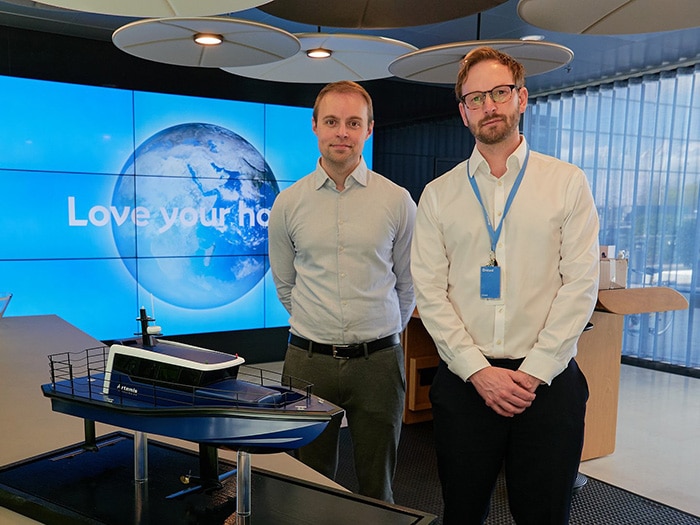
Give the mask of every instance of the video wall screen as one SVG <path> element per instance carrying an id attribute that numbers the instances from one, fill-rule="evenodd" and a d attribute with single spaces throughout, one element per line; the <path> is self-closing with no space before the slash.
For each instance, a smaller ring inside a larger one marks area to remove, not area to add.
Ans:
<path id="1" fill-rule="evenodd" d="M 135 318 L 143 305 L 168 335 L 286 326 L 289 317 L 279 302 L 269 270 L 267 228 L 270 206 L 278 193 L 314 169 L 318 156 L 317 140 L 311 129 L 312 109 L 114 89 L 0 76 L 0 93 L 3 117 L 0 131 L 0 194 L 4 203 L 0 212 L 0 290 L 14 293 L 6 316 L 55 314 L 100 340 L 130 337 L 138 328 Z M 372 144 L 368 140 L 363 154 L 371 166 Z"/>

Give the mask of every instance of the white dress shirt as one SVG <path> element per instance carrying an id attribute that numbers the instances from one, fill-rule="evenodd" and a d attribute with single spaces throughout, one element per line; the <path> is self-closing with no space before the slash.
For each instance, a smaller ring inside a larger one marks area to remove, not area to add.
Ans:
<path id="1" fill-rule="evenodd" d="M 408 191 L 367 168 L 363 158 L 359 165 L 348 177 L 343 191 L 339 191 L 318 162 L 316 170 L 279 194 L 272 207 L 268 231 L 271 268 L 279 299 L 290 314 L 290 331 L 296 335 L 324 344 L 352 344 L 370 341 L 400 332 L 407 324 L 415 305 L 410 269 L 410 250 L 416 207 Z"/>
<path id="2" fill-rule="evenodd" d="M 576 352 L 576 343 L 596 305 L 599 267 L 597 212 L 585 174 L 577 166 L 531 151 L 523 179 L 505 219 L 496 250 L 496 259 L 502 273 L 501 299 L 480 299 L 480 267 L 488 264 L 491 244 L 482 209 L 467 177 L 475 178 L 494 229 L 500 222 L 509 193 L 526 157 L 527 145 L 525 139 L 507 161 L 507 171 L 500 179 L 491 175 L 488 164 L 475 147 L 469 162 L 464 162 L 427 185 L 419 202 L 412 251 L 412 270 L 419 313 L 424 324 L 436 343 L 440 356 L 454 373 L 464 380 L 489 364 L 486 358 L 525 358 L 521 370 L 549 384 L 567 365 Z"/>

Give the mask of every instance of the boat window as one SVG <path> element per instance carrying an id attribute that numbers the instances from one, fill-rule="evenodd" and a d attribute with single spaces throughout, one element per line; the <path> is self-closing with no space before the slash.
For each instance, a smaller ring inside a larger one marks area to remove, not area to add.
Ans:
<path id="1" fill-rule="evenodd" d="M 167 363 L 162 363 L 141 357 L 118 354 L 114 357 L 113 372 L 118 372 L 127 375 L 132 379 L 149 384 L 154 380 L 172 384 L 170 387 L 187 390 L 192 387 L 201 386 L 207 386 L 219 381 L 237 378 L 238 366 L 218 370 L 202 371 Z"/>
<path id="2" fill-rule="evenodd" d="M 156 378 L 157 380 L 170 383 L 174 383 L 178 382 L 180 374 L 182 368 L 181 366 L 163 363 L 159 363 Z"/>
<path id="3" fill-rule="evenodd" d="M 139 360 L 131 356 L 121 355 L 123 354 L 117 354 L 114 359 L 113 366 L 113 371 L 117 372 L 121 372 L 127 375 L 136 375 L 138 371 L 138 364 Z"/>
<path id="4" fill-rule="evenodd" d="M 196 370 L 192 369 L 183 368 L 180 375 L 180 383 L 184 385 L 191 386 L 198 386 L 202 375 L 201 371 Z"/>
<path id="5" fill-rule="evenodd" d="M 122 373 L 132 378 L 150 379 L 154 379 L 156 370 L 156 362 L 138 357 L 120 354 L 116 354 L 113 363 L 112 371 Z"/>
<path id="6" fill-rule="evenodd" d="M 156 375 L 157 362 L 149 360 L 143 359 L 139 359 L 137 375 L 138 377 L 146 379 L 154 379 Z"/>

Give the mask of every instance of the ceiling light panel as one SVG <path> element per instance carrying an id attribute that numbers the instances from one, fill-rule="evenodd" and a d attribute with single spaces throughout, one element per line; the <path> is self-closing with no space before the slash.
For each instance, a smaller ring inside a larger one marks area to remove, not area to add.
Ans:
<path id="1" fill-rule="evenodd" d="M 467 53 L 478 47 L 487 46 L 492 47 L 511 56 L 524 65 L 526 77 L 548 72 L 568 64 L 573 58 L 573 52 L 564 46 L 552 43 L 533 41 L 516 40 L 484 40 L 461 42 L 433 46 L 412 52 L 398 58 L 389 65 L 390 72 L 397 77 L 418 82 L 454 85 L 461 62 Z"/>
<path id="2" fill-rule="evenodd" d="M 132 17 L 167 17 L 180 16 L 187 17 L 226 14 L 260 6 L 271 0 L 43 0 L 39 3 L 72 10 L 112 15 Z"/>
<path id="3" fill-rule="evenodd" d="M 580 34 L 596 34 L 600 35 L 633 34 L 684 29 L 700 26 L 700 0 L 672 0 L 668 2 L 657 0 L 519 0 L 517 7 L 518 15 L 529 24 L 552 31 Z"/>
<path id="4" fill-rule="evenodd" d="M 358 81 L 376 79 L 391 76 L 388 66 L 394 59 L 408 52 L 417 50 L 413 45 L 387 38 L 350 34 L 303 33 L 296 35 L 301 43 L 301 51 L 290 58 L 266 65 L 236 68 L 224 68 L 225 71 L 242 76 L 265 80 L 296 83 L 326 83 L 341 80 L 351 80 Z M 333 53 L 327 59 L 315 59 L 307 57 L 307 51 L 319 48 L 327 49 Z"/>
<path id="5" fill-rule="evenodd" d="M 176 17 L 172 18 L 138 20 L 116 30 L 112 37 L 113 42 L 119 49 L 138 57 L 167 64 L 202 67 L 222 67 L 258 65 L 285 59 L 297 53 L 302 45 L 295 36 L 280 29 L 260 23 L 221 17 L 201 17 L 191 18 Z M 193 38 L 200 33 L 209 33 L 219 35 L 223 38 L 222 44 L 214 46 L 203 46 L 196 43 Z"/>

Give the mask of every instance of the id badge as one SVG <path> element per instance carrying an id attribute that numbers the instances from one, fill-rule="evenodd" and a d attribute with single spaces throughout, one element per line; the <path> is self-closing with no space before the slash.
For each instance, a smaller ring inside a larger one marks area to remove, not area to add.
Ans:
<path id="1" fill-rule="evenodd" d="M 480 297 L 483 299 L 500 299 L 501 291 L 501 270 L 500 266 L 482 266 L 481 269 L 480 292 Z"/>

